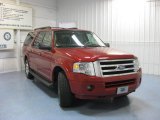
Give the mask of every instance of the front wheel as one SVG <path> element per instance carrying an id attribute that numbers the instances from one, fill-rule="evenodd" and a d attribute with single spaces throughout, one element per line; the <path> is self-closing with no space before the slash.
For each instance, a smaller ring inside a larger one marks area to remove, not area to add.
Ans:
<path id="1" fill-rule="evenodd" d="M 33 79 L 35 77 L 30 73 L 30 69 L 29 65 L 28 60 L 25 60 L 25 73 L 27 78 L 29 79 Z"/>
<path id="2" fill-rule="evenodd" d="M 60 105 L 62 107 L 70 107 L 72 105 L 74 97 L 72 93 L 71 92 L 70 86 L 69 85 L 68 80 L 64 72 L 59 72 L 58 77 L 58 93 Z"/>

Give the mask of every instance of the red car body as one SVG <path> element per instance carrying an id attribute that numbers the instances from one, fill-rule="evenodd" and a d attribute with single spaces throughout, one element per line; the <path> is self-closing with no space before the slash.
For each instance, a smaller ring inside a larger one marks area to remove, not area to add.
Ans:
<path id="1" fill-rule="evenodd" d="M 42 29 L 36 30 L 35 35 L 32 41 L 29 45 L 25 46 L 25 44 L 23 47 L 24 59 L 28 59 L 30 66 L 30 68 L 38 73 L 50 83 L 55 83 L 57 79 L 56 80 L 56 76 L 55 72 L 58 67 L 64 71 L 69 82 L 70 87 L 71 91 L 74 95 L 76 98 L 85 99 L 96 99 L 121 96 L 122 95 L 126 95 L 136 90 L 140 84 L 141 83 L 141 79 L 142 73 L 141 68 L 140 68 L 135 72 L 128 74 L 123 74 L 112 76 L 102 77 L 104 76 L 90 76 L 85 74 L 79 73 L 74 73 L 73 70 L 73 64 L 76 62 L 92 62 L 104 60 L 125 60 L 135 59 L 135 55 L 125 53 L 121 51 L 106 47 L 98 48 L 99 47 L 77 48 L 59 48 L 55 47 L 54 42 L 54 32 L 64 30 L 64 29 L 54 28 L 50 28 L 52 29 Z M 44 50 L 33 48 L 32 46 L 36 37 L 36 34 L 41 31 L 52 31 L 52 48 L 49 52 L 49 50 Z M 117 94 L 117 89 L 122 86 L 128 86 L 128 92 L 127 92 L 123 94 Z M 66 30 L 82 31 L 83 30 L 73 29 L 65 29 Z M 91 86 L 93 88 L 91 91 L 87 88 Z"/>

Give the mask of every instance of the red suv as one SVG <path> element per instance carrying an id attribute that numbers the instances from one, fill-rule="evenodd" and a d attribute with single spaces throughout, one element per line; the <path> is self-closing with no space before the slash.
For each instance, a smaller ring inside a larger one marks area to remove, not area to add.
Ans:
<path id="1" fill-rule="evenodd" d="M 141 82 L 141 76 L 142 74 L 137 57 L 131 54 L 129 54 L 110 48 L 108 43 L 106 44 L 98 37 L 92 32 L 84 30 L 80 30 L 75 28 L 68 29 L 62 28 L 57 28 L 45 27 L 36 29 L 28 34 L 23 47 L 25 70 L 26 75 L 28 79 L 35 77 L 41 81 L 48 86 L 58 85 L 58 92 L 60 104 L 61 107 L 67 107 L 72 105 L 74 98 L 85 99 L 93 99 L 112 98 L 121 96 L 125 96 L 137 89 Z"/>

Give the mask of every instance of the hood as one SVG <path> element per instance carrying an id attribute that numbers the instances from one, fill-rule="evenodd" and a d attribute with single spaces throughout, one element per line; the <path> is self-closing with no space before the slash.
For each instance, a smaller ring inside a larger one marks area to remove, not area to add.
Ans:
<path id="1" fill-rule="evenodd" d="M 124 52 L 114 49 L 105 47 L 100 47 L 94 48 L 90 47 L 92 48 L 57 48 L 56 51 L 60 52 L 60 53 L 77 61 L 89 62 L 93 62 L 93 61 L 106 59 L 110 60 L 117 59 L 130 59 L 134 58 L 134 55 L 130 54 L 128 54 Z"/>

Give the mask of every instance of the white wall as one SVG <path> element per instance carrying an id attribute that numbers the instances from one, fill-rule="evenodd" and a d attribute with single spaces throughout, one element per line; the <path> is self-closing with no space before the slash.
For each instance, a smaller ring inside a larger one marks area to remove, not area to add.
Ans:
<path id="1" fill-rule="evenodd" d="M 133 53 L 139 57 L 144 73 L 155 74 L 160 75 L 160 68 L 157 66 L 160 66 L 160 35 L 158 38 L 157 34 L 160 27 L 159 25 L 158 27 L 158 17 L 159 7 L 154 4 L 159 2 L 148 2 L 148 0 L 115 0 L 111 2 L 109 2 L 110 9 L 110 13 L 108 17 L 112 19 L 110 20 L 109 24 L 112 25 L 108 28 L 111 29 L 107 32 L 109 32 L 108 40 L 110 40 L 113 46 L 117 48 L 125 50 L 125 51 Z"/>
<path id="2" fill-rule="evenodd" d="M 55 26 L 56 24 L 56 0 L 20 0 L 20 5 L 31 7 L 33 8 L 33 27 L 36 28 L 34 27 L 51 26 Z M 21 47 L 22 46 L 26 36 L 29 31 L 20 30 L 20 42 L 19 44 L 15 43 L 15 50 L 0 51 L 0 73 L 15 71 L 19 70 L 24 69 L 23 60 L 22 62 L 23 57 L 22 52 L 21 52 L 20 56 L 21 60 L 17 59 L 20 57 L 18 55 L 19 51 L 22 51 Z M 16 4 L 16 0 L 0 0 L 0 1 L 11 4 Z M 16 31 L 15 29 L 15 41 L 17 40 Z M 22 61 L 20 64 L 19 61 Z M 21 45 L 20 46 L 16 46 L 19 45 Z M 17 47 L 19 48 L 17 49 L 16 49 Z"/>
<path id="3" fill-rule="evenodd" d="M 66 0 L 68 1 L 62 0 L 57 0 L 57 22 L 76 22 L 78 28 L 91 30 L 98 34 L 104 41 L 111 43 L 111 47 L 117 48 L 136 55 L 139 57 L 141 64 L 144 73 L 160 75 L 160 33 L 159 35 L 160 29 L 160 1 L 150 0 Z"/>
<path id="4" fill-rule="evenodd" d="M 24 4 L 28 5 L 27 4 L 33 8 L 33 24 L 34 28 L 38 27 L 47 26 L 52 25 L 50 26 L 55 26 L 56 22 L 56 0 L 20 0 L 20 1 L 22 5 Z"/>
<path id="5" fill-rule="evenodd" d="M 76 22 L 78 28 L 81 28 L 94 31 L 96 33 L 105 39 L 108 38 L 108 1 L 106 0 L 66 0 L 68 1 L 62 0 L 57 0 L 57 22 Z"/>

